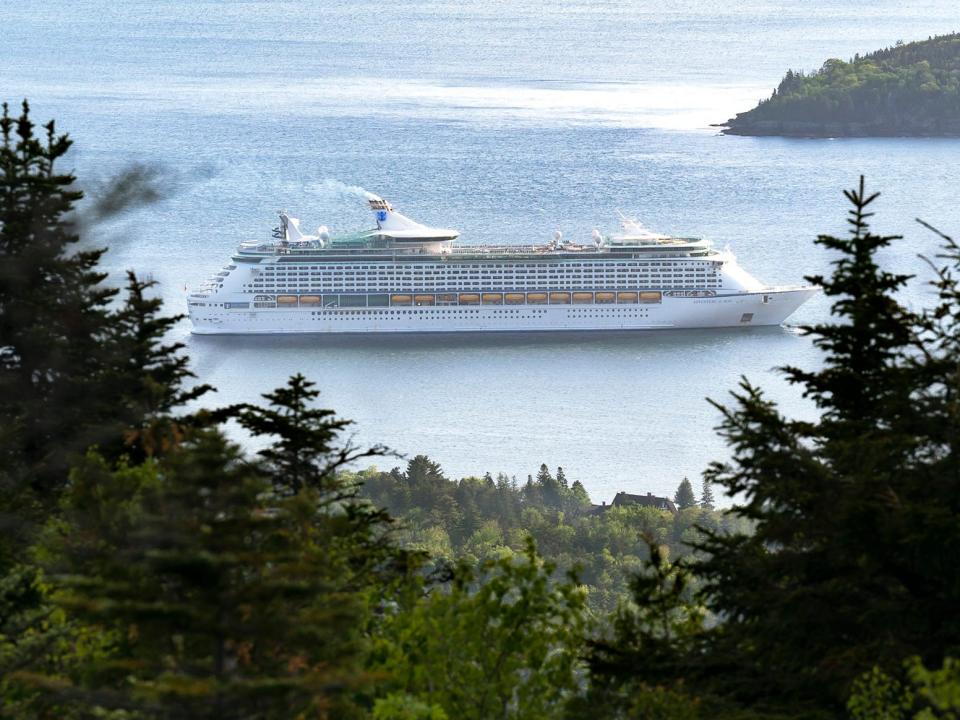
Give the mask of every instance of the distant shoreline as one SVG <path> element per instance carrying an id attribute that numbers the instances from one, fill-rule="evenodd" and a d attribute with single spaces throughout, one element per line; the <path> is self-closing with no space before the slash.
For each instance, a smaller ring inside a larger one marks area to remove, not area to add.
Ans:
<path id="1" fill-rule="evenodd" d="M 733 120 L 711 126 L 720 129 L 720 133 L 724 135 L 762 137 L 819 138 L 859 137 L 868 138 L 888 137 L 893 138 L 960 138 L 960 120 L 952 128 L 908 128 L 879 125 L 872 126 L 862 123 L 811 123 L 799 121 L 756 121 L 738 122 Z"/>
<path id="2" fill-rule="evenodd" d="M 768 99 L 762 100 L 753 108 L 717 125 L 725 135 L 823 138 L 828 137 L 960 137 L 960 34 L 954 33 L 905 44 L 899 41 L 892 47 L 847 60 L 828 59 L 819 70 L 811 74 L 789 70 Z"/>

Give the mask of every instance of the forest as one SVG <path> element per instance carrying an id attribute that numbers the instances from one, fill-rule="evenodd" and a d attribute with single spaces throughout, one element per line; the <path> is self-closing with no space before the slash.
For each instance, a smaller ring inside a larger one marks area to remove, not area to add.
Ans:
<path id="1" fill-rule="evenodd" d="M 712 489 L 705 483 L 698 498 L 688 479 L 682 479 L 673 497 L 677 512 L 638 505 L 593 505 L 581 481 L 568 482 L 562 467 L 553 474 L 545 464 L 522 485 L 503 474 L 448 480 L 440 466 L 423 455 L 409 459 L 405 468 L 379 473 L 375 468 L 356 473 L 343 473 L 344 482 L 357 483 L 362 496 L 390 512 L 398 521 L 398 537 L 404 546 L 425 552 L 434 562 L 480 562 L 521 552 L 530 536 L 541 555 L 555 566 L 558 577 L 575 570 L 591 611 L 610 613 L 629 600 L 629 581 L 650 558 L 648 541 L 654 542 L 664 557 L 675 559 L 690 556 L 703 528 L 730 533 L 749 533 L 749 522 L 734 513 L 715 509 Z"/>
<path id="2" fill-rule="evenodd" d="M 926 309 L 900 304 L 897 291 L 916 279 L 884 270 L 879 258 L 899 237 L 875 233 L 871 219 L 877 196 L 860 184 L 847 192 L 849 233 L 814 239 L 834 256 L 829 275 L 812 277 L 832 304 L 830 317 L 803 330 L 823 353 L 819 368 L 781 367 L 782 374 L 820 409 L 817 420 L 792 420 L 747 377 L 715 404 L 730 457 L 706 467 L 697 496 L 688 480 L 677 487 L 676 509 L 591 503 L 582 484 L 544 466 L 524 483 L 489 476 L 452 481 L 427 457 L 417 456 L 387 473 L 375 467 L 395 461 L 386 447 L 351 445 L 349 421 L 322 405 L 317 385 L 298 374 L 254 403 L 220 406 L 169 332 L 181 318 L 166 312 L 151 283 L 131 271 L 121 289 L 101 269 L 96 223 L 84 222 L 77 178 L 60 168 L 72 142 L 50 122 L 38 129 L 25 102 L 17 114 L 4 105 L 0 133 L 0 717 L 22 719 L 174 720 L 335 719 L 409 720 L 718 719 L 732 720 L 957 718 L 960 706 L 960 244 L 928 225 L 941 241 Z M 734 502 L 722 511 L 711 509 L 714 493 Z M 239 428 L 256 451 L 231 439 Z"/>
<path id="3" fill-rule="evenodd" d="M 960 136 L 960 34 L 951 34 L 909 43 L 898 42 L 895 46 L 845 61 L 838 59 L 828 59 L 819 70 L 810 74 L 789 70 L 769 99 L 763 100 L 754 108 L 728 120 L 723 130 L 725 134 L 748 135 L 831 136 Z"/>

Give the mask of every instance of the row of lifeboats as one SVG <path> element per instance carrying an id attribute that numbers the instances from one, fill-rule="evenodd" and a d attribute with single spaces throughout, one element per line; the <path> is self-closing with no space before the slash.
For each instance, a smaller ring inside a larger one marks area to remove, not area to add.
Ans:
<path id="1" fill-rule="evenodd" d="M 561 291 L 539 292 L 442 293 L 430 294 L 350 295 L 278 295 L 275 299 L 277 307 L 306 307 L 335 306 L 339 307 L 436 306 L 523 305 L 547 305 L 638 304 L 662 302 L 662 293 L 658 291 Z M 272 298 L 258 296 L 257 300 L 271 300 Z"/>

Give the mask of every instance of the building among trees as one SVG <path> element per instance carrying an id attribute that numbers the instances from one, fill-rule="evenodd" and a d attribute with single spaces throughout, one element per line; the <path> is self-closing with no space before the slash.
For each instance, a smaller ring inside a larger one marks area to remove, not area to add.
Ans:
<path id="1" fill-rule="evenodd" d="M 616 507 L 620 507 L 632 505 L 638 505 L 676 513 L 677 508 L 674 502 L 667 498 L 655 496 L 648 492 L 646 495 L 630 494 L 622 491 L 617 493 L 610 506 Z"/>

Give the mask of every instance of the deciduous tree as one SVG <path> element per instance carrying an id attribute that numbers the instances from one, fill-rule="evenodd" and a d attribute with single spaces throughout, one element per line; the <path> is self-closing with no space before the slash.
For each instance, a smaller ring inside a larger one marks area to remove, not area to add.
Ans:
<path id="1" fill-rule="evenodd" d="M 561 717 L 565 701 L 576 692 L 578 684 L 579 654 L 585 631 L 585 599 L 574 579 L 554 581 L 554 567 L 540 558 L 531 540 L 521 555 L 483 562 L 478 572 L 461 563 L 450 585 L 431 587 L 425 596 L 416 596 L 386 621 L 376 654 L 376 666 L 391 675 L 387 686 L 416 698 L 428 706 L 440 706 L 449 718 L 485 720 L 495 717 L 507 720 L 535 720 Z"/>

